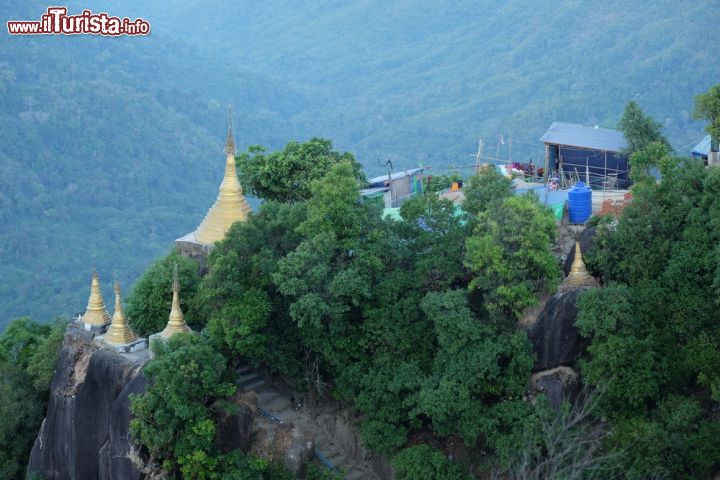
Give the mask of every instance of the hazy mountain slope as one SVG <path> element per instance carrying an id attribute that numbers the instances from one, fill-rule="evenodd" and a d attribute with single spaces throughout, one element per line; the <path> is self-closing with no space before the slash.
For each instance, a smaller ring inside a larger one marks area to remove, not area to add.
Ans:
<path id="1" fill-rule="evenodd" d="M 662 122 L 675 147 L 682 147 L 702 136 L 701 125 L 691 121 L 692 97 L 717 82 L 717 62 L 711 53 L 719 50 L 720 40 L 709 33 L 720 10 L 720 1 L 605 1 L 531 1 L 391 2 L 368 0 L 353 2 L 251 2 L 189 1 L 139 5 L 138 0 L 123 1 L 129 10 L 145 11 L 157 29 L 202 42 L 202 47 L 233 61 L 288 82 L 313 94 L 316 107 L 303 118 L 303 126 L 334 138 L 368 161 L 387 156 L 412 164 L 420 160 L 434 164 L 465 164 L 479 137 L 487 134 L 493 155 L 499 134 L 534 143 L 553 119 L 614 126 L 627 100 L 635 99 Z M 521 159 L 542 154 L 542 150 L 516 141 L 513 148 Z"/>
<path id="2" fill-rule="evenodd" d="M 263 77 L 223 66 L 222 62 L 203 61 L 191 46 L 158 36 L 128 39 L 73 37 L 0 37 L 0 217 L 0 327 L 16 316 L 29 314 L 41 320 L 82 310 L 86 303 L 93 254 L 101 273 L 107 301 L 110 297 L 113 268 L 126 289 L 155 257 L 167 251 L 173 240 L 196 227 L 213 200 L 224 169 L 225 103 L 234 103 L 237 140 L 241 147 L 251 141 L 282 145 L 288 128 L 286 124 L 298 99 L 291 89 Z M 24 4 L 16 7 L 15 18 L 36 18 L 43 7 Z"/>

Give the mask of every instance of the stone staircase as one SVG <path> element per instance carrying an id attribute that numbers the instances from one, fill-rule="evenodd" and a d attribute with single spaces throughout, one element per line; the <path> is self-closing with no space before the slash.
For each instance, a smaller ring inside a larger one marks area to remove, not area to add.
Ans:
<path id="1" fill-rule="evenodd" d="M 334 433 L 335 421 L 332 413 L 319 414 L 304 406 L 299 406 L 291 404 L 292 391 L 284 384 L 270 380 L 263 372 L 246 367 L 239 369 L 238 385 L 243 392 L 253 391 L 257 399 L 257 407 L 274 418 L 258 415 L 253 428 L 262 435 L 272 438 L 283 424 L 287 425 L 291 424 L 306 435 L 313 439 L 316 453 L 316 459 L 326 458 L 339 474 L 337 478 L 349 480 L 374 479 L 380 478 L 371 470 L 369 462 L 357 454 L 357 449 L 342 444 Z"/>

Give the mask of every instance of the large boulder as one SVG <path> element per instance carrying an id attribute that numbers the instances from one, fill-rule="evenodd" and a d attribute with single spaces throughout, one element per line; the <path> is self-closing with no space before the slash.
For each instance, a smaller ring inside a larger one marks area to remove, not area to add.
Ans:
<path id="1" fill-rule="evenodd" d="M 51 385 L 46 416 L 32 450 L 27 473 L 38 473 L 46 480 L 123 479 L 138 479 L 139 475 L 127 457 L 130 447 L 127 426 L 129 419 L 128 393 L 143 391 L 144 385 L 140 371 L 148 355 L 142 352 L 124 355 L 103 349 L 94 340 L 93 334 L 72 323 L 67 329 L 57 366 Z"/>
<path id="2" fill-rule="evenodd" d="M 572 368 L 564 366 L 535 373 L 531 378 L 531 393 L 534 395 L 545 394 L 551 406 L 555 408 L 559 408 L 563 400 L 573 401 L 576 398 L 579 391 L 579 376 Z"/>
<path id="3" fill-rule="evenodd" d="M 587 346 L 587 340 L 582 338 L 574 325 L 577 314 L 576 301 L 581 290 L 574 289 L 553 295 L 547 302 L 537 321 L 532 324 L 527 331 L 528 336 L 533 346 L 537 359 L 534 367 L 534 371 L 548 370 L 563 365 L 572 365 L 584 351 Z"/>
<path id="4" fill-rule="evenodd" d="M 582 231 L 578 240 L 583 254 L 588 251 L 592 246 L 597 233 L 597 227 L 591 227 Z M 564 272 L 565 276 L 569 275 L 575 255 L 575 244 L 573 243 L 567 253 L 564 265 Z"/>

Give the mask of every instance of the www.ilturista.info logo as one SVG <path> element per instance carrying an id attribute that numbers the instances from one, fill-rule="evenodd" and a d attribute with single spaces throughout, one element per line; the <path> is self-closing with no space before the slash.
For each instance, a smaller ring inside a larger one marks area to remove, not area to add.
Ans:
<path id="1" fill-rule="evenodd" d="M 114 36 L 127 35 L 147 35 L 150 31 L 150 23 L 140 18 L 133 20 L 110 16 L 106 13 L 93 13 L 89 10 L 84 10 L 80 15 L 67 15 L 67 7 L 52 6 L 48 8 L 39 21 L 7 21 L 8 32 L 13 35 L 38 35 L 45 34 L 58 35 L 67 34 L 71 35 L 80 34 L 88 34 Z"/>

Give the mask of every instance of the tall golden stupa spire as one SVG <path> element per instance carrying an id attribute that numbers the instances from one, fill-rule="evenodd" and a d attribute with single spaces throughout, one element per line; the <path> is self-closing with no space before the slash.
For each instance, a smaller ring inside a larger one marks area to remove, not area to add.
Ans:
<path id="1" fill-rule="evenodd" d="M 576 240 L 574 258 L 571 267 L 571 271 L 565 280 L 564 285 L 567 288 L 577 288 L 588 287 L 597 285 L 596 280 L 589 274 L 583 261 L 580 243 Z"/>
<path id="2" fill-rule="evenodd" d="M 227 156 L 226 160 L 224 177 L 220 186 L 218 197 L 195 232 L 196 241 L 209 245 L 222 240 L 232 224 L 237 221 L 245 221 L 251 209 L 244 197 L 242 188 L 238 179 L 234 155 L 236 151 L 232 125 L 232 115 L 229 107 L 228 112 L 228 135 L 224 150 Z"/>
<path id="3" fill-rule="evenodd" d="M 91 285 L 91 291 L 86 311 L 81 320 L 86 324 L 95 327 L 101 327 L 111 322 L 110 316 L 106 309 L 100 287 L 97 270 L 93 269 Z"/>
<path id="4" fill-rule="evenodd" d="M 119 282 L 115 280 L 114 292 L 115 294 L 115 310 L 112 318 L 112 322 L 105 335 L 104 340 L 109 343 L 120 345 L 132 343 L 138 339 L 137 335 L 131 330 L 127 322 L 122 309 L 122 302 Z"/>
<path id="5" fill-rule="evenodd" d="M 183 313 L 180 306 L 179 295 L 179 283 L 177 269 L 177 263 L 174 267 L 173 284 L 173 297 L 171 311 L 169 316 L 169 320 L 165 329 L 160 333 L 163 337 L 168 338 L 177 333 L 186 332 L 192 332 L 191 328 L 185 323 Z"/>

